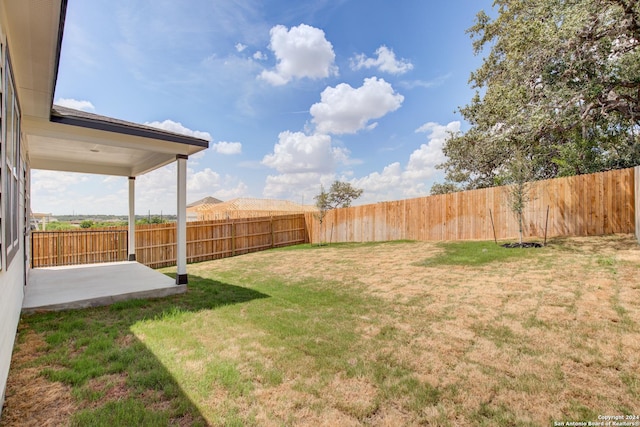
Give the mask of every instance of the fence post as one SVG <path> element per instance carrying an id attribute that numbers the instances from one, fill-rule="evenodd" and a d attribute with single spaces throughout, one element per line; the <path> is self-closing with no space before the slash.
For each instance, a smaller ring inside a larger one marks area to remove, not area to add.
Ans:
<path id="1" fill-rule="evenodd" d="M 407 239 L 406 226 L 406 219 L 407 215 L 406 208 L 406 204 L 407 200 L 405 199 L 403 200 L 402 215 L 402 222 L 401 239 Z"/>
<path id="2" fill-rule="evenodd" d="M 231 240 L 232 252 L 232 256 L 235 256 L 235 220 L 232 219 L 231 222 Z"/>
<path id="3" fill-rule="evenodd" d="M 274 231 L 273 216 L 271 216 L 270 219 L 270 224 L 271 242 L 271 248 L 275 248 Z"/>
<path id="4" fill-rule="evenodd" d="M 30 234 L 31 245 L 30 246 L 31 253 L 30 262 L 30 268 L 34 269 L 34 235 L 33 230 Z"/>
<path id="5" fill-rule="evenodd" d="M 57 257 L 56 261 L 57 265 L 61 265 L 60 262 L 61 252 L 60 254 L 61 249 L 60 238 L 60 234 L 58 234 L 57 239 Z"/>
<path id="6" fill-rule="evenodd" d="M 635 236 L 640 244 L 640 166 L 636 166 L 633 171 L 634 179 L 634 197 L 635 205 L 634 209 L 635 219 Z"/>

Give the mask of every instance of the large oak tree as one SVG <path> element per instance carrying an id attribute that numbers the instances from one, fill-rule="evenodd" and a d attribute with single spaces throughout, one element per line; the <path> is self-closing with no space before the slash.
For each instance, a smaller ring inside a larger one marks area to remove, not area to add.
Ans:
<path id="1" fill-rule="evenodd" d="M 448 160 L 442 166 L 446 172 L 446 184 L 436 186 L 435 191 L 480 188 L 508 183 L 509 167 L 516 153 L 524 155 L 530 165 L 534 180 L 632 166 L 640 163 L 640 3 L 636 0 L 494 0 L 496 15 L 493 19 L 483 11 L 477 14 L 475 25 L 468 30 L 472 37 L 476 54 L 487 53 L 480 68 L 471 74 L 470 83 L 477 91 L 471 102 L 459 110 L 471 127 L 466 133 L 453 135 L 443 147 Z"/>

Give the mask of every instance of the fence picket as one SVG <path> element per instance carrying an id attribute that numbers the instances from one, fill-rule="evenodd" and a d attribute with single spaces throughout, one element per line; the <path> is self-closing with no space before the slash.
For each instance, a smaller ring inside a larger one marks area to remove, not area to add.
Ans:
<path id="1" fill-rule="evenodd" d="M 394 201 L 333 210 L 327 213 L 322 229 L 318 228 L 317 219 L 311 215 L 307 215 L 308 227 L 311 242 L 329 241 L 330 223 L 338 230 L 360 228 L 358 233 L 334 233 L 333 239 L 338 242 L 384 240 L 397 236 L 412 240 L 493 240 L 493 232 L 489 215 L 491 209 L 498 239 L 515 239 L 519 234 L 517 219 L 509 208 L 507 187 L 502 187 L 489 188 L 406 200 L 401 203 Z M 524 238 L 543 237 L 547 220 L 547 205 L 549 209 L 547 236 L 581 236 L 635 232 L 634 183 L 634 168 L 534 182 L 529 186 L 531 199 L 524 212 Z"/>
<path id="2" fill-rule="evenodd" d="M 187 222 L 187 262 L 195 262 L 221 258 L 276 247 L 285 246 L 307 242 L 309 233 L 306 228 L 304 214 L 292 214 L 272 217 Z M 31 268 L 62 265 L 118 261 L 125 261 L 128 257 L 127 226 L 97 230 L 43 231 L 32 231 L 31 236 Z M 169 224 L 136 225 L 136 257 L 139 262 L 154 268 L 176 265 L 176 224 Z"/>

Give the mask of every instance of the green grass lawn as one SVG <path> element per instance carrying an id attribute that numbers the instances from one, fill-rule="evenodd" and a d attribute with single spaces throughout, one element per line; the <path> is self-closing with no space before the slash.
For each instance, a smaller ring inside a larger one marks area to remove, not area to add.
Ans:
<path id="1" fill-rule="evenodd" d="M 2 423 L 15 425 L 38 406 L 27 399 L 29 386 L 33 397 L 52 396 L 50 414 L 41 401 L 41 415 L 59 418 L 56 424 L 80 426 L 249 425 L 548 425 L 556 421 L 597 421 L 599 415 L 640 414 L 640 250 L 627 235 L 608 238 L 559 240 L 540 249 L 506 249 L 482 242 L 433 244 L 421 242 L 403 242 L 287 248 L 190 265 L 188 293 L 160 300 L 137 300 L 102 308 L 30 315 L 21 320 Z"/>

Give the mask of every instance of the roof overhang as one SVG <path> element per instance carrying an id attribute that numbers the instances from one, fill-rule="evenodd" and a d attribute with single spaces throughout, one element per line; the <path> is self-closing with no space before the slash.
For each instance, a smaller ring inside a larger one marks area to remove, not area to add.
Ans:
<path id="1" fill-rule="evenodd" d="M 157 129 L 56 106 L 50 120 L 27 117 L 22 120 L 28 145 L 31 168 L 40 169 L 124 176 L 137 176 L 175 161 L 177 156 L 189 156 L 208 148 L 208 142 L 200 139 L 163 131 Z M 59 111 L 64 111 L 64 116 Z"/>
<path id="2" fill-rule="evenodd" d="M 67 0 L 3 0 L 0 4 L 3 26 L 7 37 L 15 84 L 22 115 L 22 130 L 26 153 L 32 168 L 53 170 L 126 176 L 137 176 L 175 161 L 176 156 L 188 156 L 208 148 L 208 142 L 201 139 L 168 132 L 142 125 L 52 105 L 55 91 L 67 4 Z"/>

